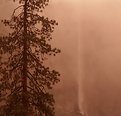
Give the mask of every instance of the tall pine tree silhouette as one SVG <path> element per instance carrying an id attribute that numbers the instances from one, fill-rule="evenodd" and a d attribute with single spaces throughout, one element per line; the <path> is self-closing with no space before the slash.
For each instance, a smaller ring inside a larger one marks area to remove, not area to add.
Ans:
<path id="1" fill-rule="evenodd" d="M 0 55 L 1 53 L 0 62 L 0 103 L 2 104 L 0 108 L 1 116 L 37 116 L 54 116 L 54 100 L 53 95 L 51 92 L 51 90 L 54 84 L 59 82 L 59 78 L 57 78 L 61 75 L 56 71 L 54 70 L 50 70 L 50 68 L 45 66 L 44 62 L 45 58 L 50 55 L 54 55 L 54 56 L 58 53 L 60 53 L 60 50 L 56 48 L 52 48 L 50 43 L 48 42 L 52 39 L 52 35 L 51 35 L 54 30 L 54 26 L 59 24 L 54 20 L 50 20 L 47 18 L 41 15 L 44 9 L 48 4 L 50 0 L 13 0 L 13 2 L 19 1 L 19 6 L 16 8 L 14 10 L 10 20 L 2 20 L 2 21 L 5 25 L 10 27 L 10 33 L 6 36 L 0 36 Z"/>

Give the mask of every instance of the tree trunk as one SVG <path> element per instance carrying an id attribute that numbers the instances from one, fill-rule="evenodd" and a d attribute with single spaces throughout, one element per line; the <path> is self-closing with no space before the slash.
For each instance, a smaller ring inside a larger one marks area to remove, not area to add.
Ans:
<path id="1" fill-rule="evenodd" d="M 23 112 L 23 116 L 27 116 L 28 107 L 27 94 L 27 0 L 25 0 L 24 9 L 24 27 L 23 31 L 24 29 L 23 36 L 23 75 L 22 79 L 23 77 L 22 81 L 23 93 L 23 97 L 22 95 L 23 99 L 22 97 L 23 102 L 23 106 L 25 111 Z"/>

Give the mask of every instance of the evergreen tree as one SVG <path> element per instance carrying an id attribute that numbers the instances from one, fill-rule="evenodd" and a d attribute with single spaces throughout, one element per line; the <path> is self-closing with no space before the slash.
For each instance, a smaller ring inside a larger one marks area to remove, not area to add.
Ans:
<path id="1" fill-rule="evenodd" d="M 2 20 L 2 21 L 5 25 L 10 27 L 10 33 L 6 36 L 0 36 L 0 55 L 1 53 L 0 62 L 0 104 L 2 104 L 0 108 L 0 115 L 3 116 L 39 116 L 54 116 L 54 100 L 53 95 L 51 92 L 52 87 L 55 83 L 59 82 L 59 78 L 57 78 L 61 75 L 56 71 L 54 70 L 50 70 L 50 68 L 45 66 L 44 62 L 46 57 L 50 55 L 54 55 L 54 56 L 58 53 L 60 53 L 60 50 L 56 48 L 52 48 L 50 43 L 49 42 L 52 38 L 52 33 L 54 30 L 54 26 L 59 24 L 54 20 L 50 20 L 47 18 L 41 15 L 44 9 L 48 4 L 50 0 L 13 0 L 13 2 L 19 1 L 19 6 L 15 9 L 14 10 L 10 20 Z"/>

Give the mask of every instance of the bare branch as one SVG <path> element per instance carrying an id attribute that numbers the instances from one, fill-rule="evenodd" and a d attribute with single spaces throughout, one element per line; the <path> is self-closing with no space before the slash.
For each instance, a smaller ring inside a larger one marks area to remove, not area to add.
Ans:
<path id="1" fill-rule="evenodd" d="M 16 11 L 17 10 L 25 5 L 21 5 L 19 6 L 16 8 L 15 8 L 11 17 L 13 17 Z"/>

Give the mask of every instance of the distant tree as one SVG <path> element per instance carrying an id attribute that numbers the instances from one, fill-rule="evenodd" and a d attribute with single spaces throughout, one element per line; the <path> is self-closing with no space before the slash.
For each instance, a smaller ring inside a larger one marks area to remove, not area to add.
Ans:
<path id="1" fill-rule="evenodd" d="M 57 78 L 61 75 L 56 71 L 54 70 L 50 70 L 50 68 L 45 66 L 44 62 L 46 57 L 50 55 L 54 55 L 54 56 L 58 53 L 60 53 L 60 50 L 56 48 L 52 48 L 50 43 L 49 42 L 52 38 L 51 34 L 54 30 L 54 26 L 59 24 L 54 20 L 50 20 L 40 15 L 43 11 L 44 8 L 48 5 L 49 1 L 50 0 L 13 0 L 13 2 L 19 1 L 19 6 L 16 8 L 14 10 L 10 20 L 2 20 L 2 21 L 5 25 L 10 27 L 10 33 L 6 36 L 1 36 L 0 39 L 0 55 L 1 53 L 0 62 L 0 104 L 2 104 L 0 108 L 0 115 L 3 116 L 39 116 L 54 116 L 54 100 L 53 95 L 50 90 L 54 84 L 59 82 L 59 78 Z"/>

